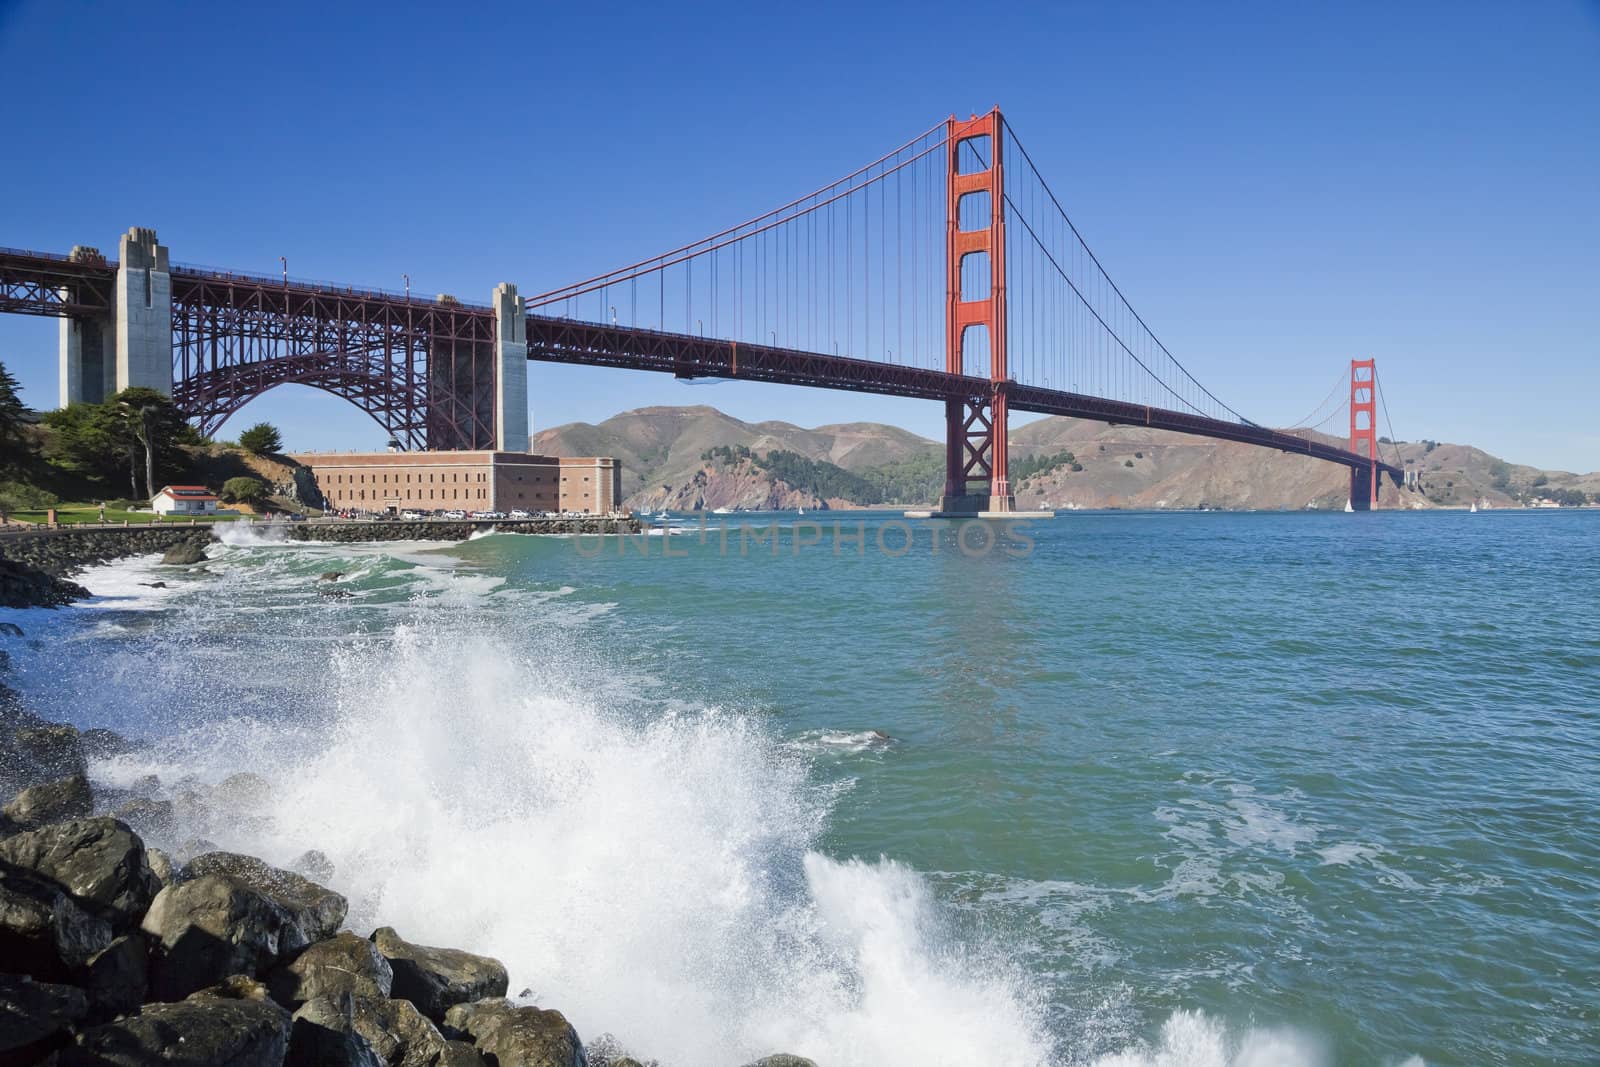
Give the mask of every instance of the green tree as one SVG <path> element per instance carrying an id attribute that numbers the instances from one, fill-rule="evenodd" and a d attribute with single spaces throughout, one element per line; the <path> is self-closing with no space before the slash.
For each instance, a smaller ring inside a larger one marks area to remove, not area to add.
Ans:
<path id="1" fill-rule="evenodd" d="M 130 498 L 150 499 L 159 472 L 170 472 L 178 467 L 179 445 L 198 443 L 198 435 L 184 420 L 170 399 L 154 389 L 134 387 L 121 391 L 102 404 L 77 404 L 45 414 L 44 421 L 50 431 L 45 452 L 47 460 L 106 482 L 119 478 L 119 471 L 127 471 Z M 141 493 L 139 474 L 142 465 L 145 491 Z"/>
<path id="2" fill-rule="evenodd" d="M 222 494 L 225 499 L 231 502 L 240 502 L 252 504 L 260 500 L 266 495 L 268 486 L 259 479 L 247 475 L 228 479 L 224 484 Z"/>
<path id="3" fill-rule="evenodd" d="M 280 453 L 284 445 L 279 430 L 268 422 L 261 422 L 252 426 L 239 435 L 239 443 L 242 448 L 256 455 Z"/>
<path id="4" fill-rule="evenodd" d="M 29 412 L 20 399 L 18 383 L 4 366 L 0 363 L 0 470 L 12 469 L 20 465 L 27 450 L 23 427 L 29 422 Z"/>

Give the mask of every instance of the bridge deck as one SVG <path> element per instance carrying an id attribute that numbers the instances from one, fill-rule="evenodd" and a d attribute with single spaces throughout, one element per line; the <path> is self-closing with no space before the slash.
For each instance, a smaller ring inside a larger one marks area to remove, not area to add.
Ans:
<path id="1" fill-rule="evenodd" d="M 675 333 L 534 314 L 526 318 L 529 360 L 671 373 L 680 378 L 718 377 L 943 401 L 986 397 L 992 386 L 987 379 L 889 363 Z M 336 320 L 360 333 L 401 321 L 414 322 L 416 312 L 444 313 L 454 320 L 494 316 L 491 307 L 463 302 L 444 303 L 387 291 L 174 265 L 171 272 L 174 307 L 194 303 L 263 312 L 276 308 L 288 317 Z M 1252 424 L 1011 382 L 1007 389 L 1010 410 L 1133 425 L 1262 446 L 1356 468 L 1370 467 L 1373 461 L 1339 446 Z M 60 317 L 102 313 L 109 311 L 116 263 L 103 259 L 80 261 L 56 254 L 0 249 L 0 311 Z M 1378 468 L 1398 480 L 1405 475 L 1400 468 L 1380 462 Z M 350 337 L 347 331 L 334 330 L 328 335 Z"/>

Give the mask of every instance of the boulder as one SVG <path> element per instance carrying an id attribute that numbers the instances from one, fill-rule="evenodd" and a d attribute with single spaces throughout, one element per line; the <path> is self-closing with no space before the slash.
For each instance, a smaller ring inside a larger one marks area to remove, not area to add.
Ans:
<path id="1" fill-rule="evenodd" d="M 330 882 L 335 872 L 334 864 L 321 850 L 312 849 L 303 853 L 288 864 L 288 869 L 314 881 L 325 883 Z"/>
<path id="2" fill-rule="evenodd" d="M 162 564 L 176 565 L 190 565 L 202 562 L 207 558 L 203 542 L 191 541 L 175 545 L 165 551 L 161 560 Z"/>
<path id="3" fill-rule="evenodd" d="M 804 1057 L 783 1053 L 777 1053 L 763 1058 L 746 1066 L 749 1067 L 817 1067 L 815 1061 Z"/>
<path id="4" fill-rule="evenodd" d="M 198 855 L 184 864 L 184 879 L 209 875 L 223 875 L 255 886 L 295 915 L 297 922 L 306 933 L 307 942 L 323 940 L 338 932 L 346 916 L 348 905 L 343 896 L 296 873 L 276 868 L 254 857 L 233 853 L 215 851 Z"/>
<path id="5" fill-rule="evenodd" d="M 290 1043 L 286 1063 L 287 1067 L 385 1067 L 385 1062 L 354 1028 L 351 999 L 347 997 L 337 1001 L 332 998 L 315 998 L 303 1005 L 293 1016 Z"/>
<path id="6" fill-rule="evenodd" d="M 0 963 L 9 971 L 23 972 L 45 980 L 67 980 L 113 940 L 111 923 L 84 910 L 54 882 L 0 860 Z"/>
<path id="7" fill-rule="evenodd" d="M 328 571 L 321 574 L 318 580 L 321 582 L 334 582 L 339 580 L 343 576 L 343 572 L 337 571 Z"/>
<path id="8" fill-rule="evenodd" d="M 56 1047 L 68 1042 L 66 1027 L 86 1017 L 88 1006 L 83 992 L 70 986 L 37 982 L 28 976 L 0 973 L 0 1063 L 13 1064 L 33 1063 Z"/>
<path id="9" fill-rule="evenodd" d="M 361 997 L 386 1000 L 390 997 L 393 976 L 390 964 L 371 942 L 349 931 L 344 931 L 331 938 L 311 945 L 290 963 L 272 972 L 267 981 L 274 999 L 292 1010 L 310 1000 L 320 997 L 336 997 L 346 993 Z"/>
<path id="10" fill-rule="evenodd" d="M 161 886 L 150 869 L 142 842 L 126 825 L 109 817 L 75 820 L 47 826 L 0 841 L 0 860 L 33 872 L 55 882 L 84 909 L 110 921 L 116 931 L 128 930 L 138 921 Z"/>
<path id="11" fill-rule="evenodd" d="M 586 1060 L 583 1046 L 575 1030 L 559 1011 L 516 1005 L 503 998 L 490 998 L 470 1004 L 457 1004 L 447 1014 L 446 1027 L 470 1035 L 479 1054 L 500 1067 L 584 1067 Z"/>
<path id="12" fill-rule="evenodd" d="M 25 636 L 21 627 L 14 623 L 8 622 L 0 622 L 0 636 L 8 636 L 21 637 Z"/>
<path id="13" fill-rule="evenodd" d="M 178 869 L 171 856 L 159 848 L 149 847 L 147 851 L 147 860 L 152 872 L 162 887 L 172 884 L 176 880 Z"/>
<path id="14" fill-rule="evenodd" d="M 139 1013 L 83 1032 L 77 1044 L 58 1051 L 53 1062 L 61 1067 L 141 1067 L 158 1064 L 174 1067 L 212 1067 L 226 1063 L 230 1067 L 281 1067 L 289 1047 L 290 1015 L 269 999 L 229 999 L 207 996 L 175 1003 L 145 1005 Z"/>
<path id="15" fill-rule="evenodd" d="M 453 949 L 428 947 L 407 942 L 391 927 L 377 929 L 371 936 L 371 940 L 393 969 L 392 996 L 413 1002 L 423 1014 L 437 1022 L 443 1022 L 447 1012 L 454 1006 L 491 998 L 505 997 L 508 986 L 508 975 L 503 965 L 496 960 Z"/>
<path id="16" fill-rule="evenodd" d="M 250 772 L 240 772 L 227 776 L 211 790 L 212 799 L 222 806 L 235 809 L 252 809 L 260 807 L 270 800 L 271 787 L 265 778 Z"/>
<path id="17" fill-rule="evenodd" d="M 207 853 L 186 864 L 181 880 L 160 890 L 144 919 L 143 928 L 157 945 L 151 969 L 151 989 L 157 999 L 172 1000 L 232 974 L 260 975 L 289 960 L 312 943 L 329 937 L 342 923 L 347 906 L 344 898 L 299 876 L 273 868 L 254 858 L 225 853 Z"/>
<path id="18" fill-rule="evenodd" d="M 36 722 L 30 723 L 24 719 L 10 734 L 9 742 L 0 749 L 0 787 L 10 791 L 86 773 L 87 763 L 80 733 L 71 725 Z"/>
<path id="19" fill-rule="evenodd" d="M 34 829 L 50 823 L 91 815 L 93 810 L 93 797 L 86 777 L 82 774 L 75 774 L 56 781 L 31 786 L 23 790 L 3 808 L 3 814 L 18 829 Z"/>
<path id="20" fill-rule="evenodd" d="M 84 968 L 80 982 L 89 997 L 92 1018 L 103 1021 L 138 1010 L 144 1000 L 148 986 L 148 953 L 146 937 L 141 933 L 135 932 L 114 939 L 107 947 L 89 958 Z"/>
<path id="21" fill-rule="evenodd" d="M 309 1040 L 330 1044 L 329 1034 L 351 1034 L 361 1039 L 381 1063 L 402 1067 L 475 1067 L 483 1062 L 470 1048 L 446 1040 L 435 1026 L 408 1001 L 373 998 L 345 994 L 338 997 L 317 997 L 307 1002 L 295 1014 L 296 1025 L 306 1024 Z"/>

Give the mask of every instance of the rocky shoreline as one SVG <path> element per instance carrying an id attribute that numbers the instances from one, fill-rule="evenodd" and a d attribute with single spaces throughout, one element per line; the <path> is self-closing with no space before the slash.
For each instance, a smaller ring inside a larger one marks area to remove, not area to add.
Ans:
<path id="1" fill-rule="evenodd" d="M 59 607 L 89 596 L 89 590 L 67 579 L 89 566 L 138 555 L 162 554 L 165 564 L 193 564 L 205 559 L 205 546 L 215 539 L 211 526 L 153 526 L 80 529 L 71 527 L 0 534 L 0 608 Z M 395 541 L 464 541 L 485 529 L 527 534 L 577 535 L 638 534 L 645 528 L 638 518 L 578 518 L 484 521 L 277 523 L 267 527 L 273 536 L 300 542 L 356 543 Z"/>
<path id="2" fill-rule="evenodd" d="M 203 558 L 204 548 L 212 539 L 210 528 L 169 526 L 148 528 L 101 528 L 86 530 L 64 529 L 6 533 L 0 536 L 0 608 L 59 607 L 89 596 L 89 591 L 68 578 L 90 566 L 131 556 L 163 553 L 173 559 Z"/>
<path id="3" fill-rule="evenodd" d="M 184 806 L 224 805 L 271 788 L 254 774 L 238 774 L 213 785 L 160 782 L 150 775 L 127 789 L 98 788 L 89 781 L 90 764 L 139 747 L 112 732 L 47 722 L 25 710 L 15 692 L 0 684 L 0 796 L 11 797 L 0 812 L 0 1065 L 321 1065 L 335 1067 L 641 1067 L 648 1063 L 603 1035 L 586 1043 L 559 1010 L 532 1003 L 528 990 L 510 999 L 508 970 L 495 958 L 416 943 L 383 925 L 364 936 L 346 927 L 347 899 L 324 884 L 335 874 L 326 856 L 310 850 L 284 869 L 192 839 L 168 853 L 146 842 L 172 838 Z M 777 1053 L 750 1067 L 816 1067 L 808 1059 Z M 0 643 L 25 636 L 8 623 Z"/>

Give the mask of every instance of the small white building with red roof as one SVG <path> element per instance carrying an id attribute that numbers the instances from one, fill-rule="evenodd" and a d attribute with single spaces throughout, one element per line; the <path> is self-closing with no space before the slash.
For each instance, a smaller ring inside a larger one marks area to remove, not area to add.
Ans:
<path id="1" fill-rule="evenodd" d="M 196 515 L 211 515 L 217 512 L 218 497 L 204 486 L 186 485 L 169 485 L 162 488 L 152 500 L 152 508 L 157 514 Z"/>

